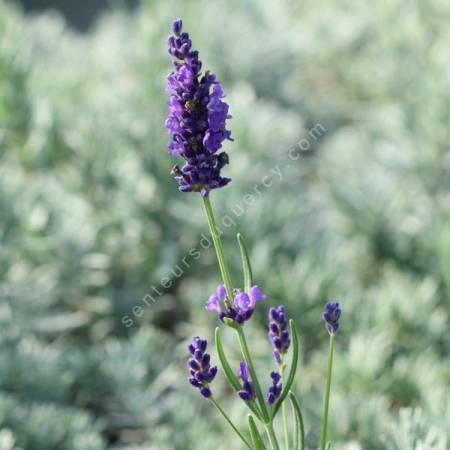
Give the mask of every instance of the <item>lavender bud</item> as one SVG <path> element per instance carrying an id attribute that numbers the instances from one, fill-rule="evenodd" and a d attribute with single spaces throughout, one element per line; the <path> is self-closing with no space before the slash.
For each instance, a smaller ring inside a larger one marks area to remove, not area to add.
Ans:
<path id="1" fill-rule="evenodd" d="M 194 370 L 198 370 L 200 369 L 200 365 L 195 360 L 191 359 L 188 362 L 189 366 Z"/>
<path id="2" fill-rule="evenodd" d="M 210 355 L 206 353 L 207 345 L 207 341 L 203 340 L 196 336 L 189 345 L 188 348 L 189 353 L 195 357 L 188 360 L 188 364 L 190 376 L 188 380 L 192 386 L 198 389 L 203 397 L 207 398 L 211 397 L 212 393 L 209 387 L 209 383 L 211 383 L 217 374 L 217 366 L 211 367 L 210 364 Z"/>
<path id="3" fill-rule="evenodd" d="M 271 372 L 272 385 L 271 386 L 268 391 L 267 396 L 267 403 L 271 405 L 277 400 L 281 393 L 282 388 L 281 379 L 281 375 L 277 372 Z"/>
<path id="4" fill-rule="evenodd" d="M 322 313 L 322 317 L 325 323 L 325 327 L 330 335 L 334 335 L 338 332 L 339 328 L 339 319 L 341 315 L 341 310 L 339 306 L 339 303 L 335 302 L 330 302 L 325 304 L 324 308 L 324 312 Z"/>
<path id="5" fill-rule="evenodd" d="M 249 368 L 245 362 L 241 362 L 240 367 L 237 373 L 238 378 L 242 381 L 242 389 L 238 391 L 238 394 L 241 399 L 245 401 L 252 401 L 255 397 L 255 391 L 252 382 L 251 383 Z"/>
<path id="6" fill-rule="evenodd" d="M 285 310 L 284 306 L 280 306 L 277 308 L 270 308 L 268 316 L 269 320 L 269 331 L 268 336 L 273 348 L 273 354 L 275 362 L 279 365 L 282 363 L 282 357 L 287 351 L 290 345 L 290 341 L 285 314 Z"/>
<path id="7" fill-rule="evenodd" d="M 172 28 L 173 33 L 177 36 L 179 36 L 181 32 L 182 28 L 182 21 L 181 19 L 177 19 L 173 21 Z"/>
<path id="8" fill-rule="evenodd" d="M 212 395 L 212 394 L 211 390 L 207 387 L 204 387 L 200 389 L 200 391 L 201 395 L 206 398 L 210 398 Z"/>

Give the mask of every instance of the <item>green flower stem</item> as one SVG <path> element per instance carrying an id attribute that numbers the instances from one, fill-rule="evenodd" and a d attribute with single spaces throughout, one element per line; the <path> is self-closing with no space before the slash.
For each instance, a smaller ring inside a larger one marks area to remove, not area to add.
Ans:
<path id="1" fill-rule="evenodd" d="M 331 389 L 332 371 L 333 364 L 334 342 L 334 335 L 330 335 L 328 361 L 327 378 L 325 394 L 323 410 L 323 426 L 321 442 L 321 450 L 325 450 L 327 442 L 328 420 L 328 416 L 330 396 Z"/>
<path id="2" fill-rule="evenodd" d="M 283 424 L 284 435 L 285 447 L 286 450 L 290 450 L 289 432 L 288 429 L 288 421 L 286 407 L 286 403 L 284 400 L 281 406 L 282 410 Z M 279 369 L 284 383 L 285 380 L 283 378 L 284 373 L 285 365 L 281 365 L 280 369 Z"/>
<path id="3" fill-rule="evenodd" d="M 245 361 L 248 365 L 252 381 L 254 384 L 258 401 L 262 414 L 263 418 L 266 423 L 269 423 L 270 418 L 263 394 L 261 389 L 255 369 L 249 352 L 245 336 L 242 327 L 239 326 L 235 328 L 238 335 L 240 345 L 243 356 Z"/>
<path id="4" fill-rule="evenodd" d="M 219 412 L 224 418 L 235 433 L 239 436 L 242 441 L 246 446 L 248 448 L 251 450 L 254 448 L 251 445 L 243 435 L 237 428 L 219 404 L 214 398 L 210 398 L 211 401 L 216 408 Z"/>
<path id="5" fill-rule="evenodd" d="M 287 419 L 287 415 L 285 402 L 283 400 L 282 406 L 283 428 L 284 432 L 285 448 L 286 450 L 290 450 L 289 436 Z"/>
<path id="6" fill-rule="evenodd" d="M 271 444 L 272 450 L 280 450 L 280 448 L 274 431 L 272 422 L 269 422 L 269 423 L 265 425 L 265 427 L 267 434 L 268 435 L 270 444 Z"/>
<path id="7" fill-rule="evenodd" d="M 225 258 L 222 244 L 215 220 L 214 215 L 208 195 L 207 197 L 203 197 L 204 205 L 208 223 L 215 248 L 220 270 L 222 277 L 227 293 L 228 298 L 232 303 L 233 299 L 233 289 L 231 279 L 226 262 Z"/>

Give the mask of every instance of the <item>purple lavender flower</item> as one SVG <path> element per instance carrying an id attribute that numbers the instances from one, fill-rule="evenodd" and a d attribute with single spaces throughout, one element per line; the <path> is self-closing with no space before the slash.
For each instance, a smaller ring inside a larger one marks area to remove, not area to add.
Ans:
<path id="1" fill-rule="evenodd" d="M 274 307 L 270 308 L 268 316 L 269 318 L 269 331 L 268 335 L 273 348 L 273 354 L 275 361 L 279 366 L 282 362 L 282 358 L 289 348 L 290 342 L 290 338 L 287 323 L 284 306 L 280 306 L 277 308 Z"/>
<path id="2" fill-rule="evenodd" d="M 329 302 L 325 304 L 324 310 L 322 314 L 322 317 L 325 322 L 326 328 L 330 335 L 334 335 L 338 332 L 339 328 L 339 319 L 341 315 L 341 310 L 339 306 L 339 303 L 335 302 Z"/>
<path id="3" fill-rule="evenodd" d="M 241 399 L 245 401 L 252 401 L 255 397 L 255 390 L 251 381 L 250 378 L 249 368 L 245 362 L 241 362 L 240 367 L 237 373 L 238 378 L 240 378 L 242 382 L 242 389 L 238 391 L 238 394 Z"/>
<path id="4" fill-rule="evenodd" d="M 210 190 L 227 185 L 232 180 L 221 176 L 221 170 L 229 161 L 226 152 L 217 153 L 220 149 L 224 140 L 232 140 L 230 131 L 226 129 L 226 120 L 230 118 L 228 105 L 222 100 L 224 96 L 222 88 L 215 75 L 209 72 L 201 73 L 202 64 L 196 51 L 191 49 L 192 43 L 187 32 L 182 32 L 182 22 L 179 18 L 173 22 L 172 29 L 173 33 L 168 40 L 168 50 L 173 59 L 174 70 L 168 75 L 168 89 L 170 93 L 168 116 L 165 123 L 166 129 L 171 136 L 171 140 L 168 147 L 169 154 L 181 156 L 185 161 L 185 165 L 180 169 L 177 165 L 173 168 L 172 172 L 179 185 L 179 190 L 183 192 L 199 192 L 204 196 L 208 196 Z"/>
<path id="5" fill-rule="evenodd" d="M 271 375 L 272 384 L 268 391 L 267 396 L 267 403 L 271 405 L 277 400 L 281 393 L 282 388 L 281 379 L 281 375 L 277 372 L 271 372 L 270 377 Z"/>
<path id="6" fill-rule="evenodd" d="M 263 301 L 266 296 L 261 291 L 258 286 L 252 286 L 248 292 L 235 289 L 233 302 L 231 303 L 227 297 L 226 290 L 223 285 L 219 285 L 216 292 L 212 294 L 206 303 L 205 308 L 209 311 L 214 311 L 222 322 L 226 318 L 230 319 L 241 326 L 246 321 L 250 319 L 255 309 L 257 302 Z"/>
<path id="7" fill-rule="evenodd" d="M 187 347 L 191 356 L 188 361 L 189 372 L 190 374 L 189 381 L 191 385 L 198 389 L 205 398 L 211 397 L 212 393 L 209 385 L 215 377 L 217 372 L 217 366 L 211 367 L 210 362 L 210 355 L 206 353 L 207 341 L 201 339 L 198 336 L 193 338 L 192 343 Z"/>

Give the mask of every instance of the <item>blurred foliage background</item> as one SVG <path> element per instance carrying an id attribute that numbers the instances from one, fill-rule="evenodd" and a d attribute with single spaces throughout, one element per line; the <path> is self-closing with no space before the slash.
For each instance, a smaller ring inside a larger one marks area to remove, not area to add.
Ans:
<path id="1" fill-rule="evenodd" d="M 222 79 L 233 116 L 231 127 L 236 142 L 227 144 L 231 162 L 227 171 L 234 183 L 211 196 L 219 218 L 228 215 L 238 223 L 225 229 L 225 243 L 236 285 L 242 279 L 235 233 L 241 230 L 250 245 L 256 280 L 269 296 L 269 304 L 285 303 L 300 328 L 302 358 L 297 389 L 305 409 L 309 449 L 317 448 L 327 342 L 320 314 L 324 301 L 338 298 L 343 304 L 342 334 L 338 335 L 330 429 L 338 450 L 447 450 L 450 426 L 449 304 L 450 290 L 450 154 L 449 150 L 450 94 L 450 4 L 445 0 L 394 0 L 390 2 L 238 1 L 144 1 L 132 11 L 117 6 L 105 13 L 85 35 L 75 32 L 53 11 L 26 16 L 14 2 L 0 3 L 0 328 L 0 450 L 62 450 L 170 450 L 239 449 L 239 444 L 212 410 L 186 382 L 185 344 L 196 333 L 211 338 L 217 320 L 203 310 L 203 303 L 219 281 L 213 250 L 206 248 L 179 278 L 171 272 L 208 232 L 199 197 L 179 194 L 171 177 L 164 122 L 166 106 L 165 77 L 171 66 L 165 44 L 172 18 L 182 17 L 206 65 Z M 271 359 L 265 328 L 266 304 L 247 327 L 261 376 L 267 381 Z M 232 211 L 277 166 L 282 174 L 237 218 Z M 214 389 L 234 420 L 243 422 L 244 411 L 219 376 Z M 294 162 L 287 155 L 303 139 L 308 145 Z M 155 287 L 162 293 L 149 307 L 142 301 Z M 226 344 L 237 363 L 238 353 L 231 332 Z M 308 131 L 319 123 L 326 130 L 317 138 Z M 162 278 L 173 278 L 170 288 L 161 288 Z M 125 326 L 124 316 L 132 319 L 133 326 Z"/>

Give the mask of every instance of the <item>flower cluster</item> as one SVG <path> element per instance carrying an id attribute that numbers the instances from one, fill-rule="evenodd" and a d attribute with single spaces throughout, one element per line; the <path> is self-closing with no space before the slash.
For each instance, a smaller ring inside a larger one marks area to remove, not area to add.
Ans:
<path id="1" fill-rule="evenodd" d="M 268 336 L 273 348 L 273 354 L 275 361 L 279 366 L 282 362 L 282 358 L 289 348 L 290 343 L 290 339 L 284 306 L 275 307 L 270 308 L 268 316 L 269 320 L 269 331 Z"/>
<path id="2" fill-rule="evenodd" d="M 237 392 L 240 398 L 245 401 L 252 401 L 255 397 L 255 390 L 251 381 L 250 378 L 249 368 L 245 362 L 241 362 L 237 375 L 241 379 L 242 383 L 242 389 Z"/>
<path id="3" fill-rule="evenodd" d="M 192 43 L 187 32 L 182 32 L 182 21 L 178 19 L 174 21 L 172 28 L 173 33 L 168 40 L 168 50 L 173 59 L 174 70 L 168 75 L 168 89 L 170 93 L 167 119 L 165 123 L 166 129 L 172 137 L 168 147 L 170 155 L 178 155 L 185 159 L 185 164 L 181 169 L 176 165 L 172 172 L 179 185 L 180 192 L 199 192 L 204 196 L 208 196 L 210 190 L 227 185 L 232 180 L 221 176 L 221 170 L 228 162 L 228 155 L 224 152 L 217 154 L 224 140 L 232 140 L 230 131 L 226 129 L 226 120 L 230 118 L 228 105 L 222 100 L 224 96 L 222 88 L 215 75 L 209 72 L 201 73 L 202 64 L 199 58 L 198 52 L 191 49 Z"/>
<path id="4" fill-rule="evenodd" d="M 219 285 L 217 289 L 216 293 L 212 294 L 208 300 L 205 307 L 207 310 L 216 312 L 220 320 L 224 321 L 225 317 L 240 325 L 251 318 L 257 303 L 264 300 L 265 296 L 257 286 L 252 286 L 248 292 L 241 291 L 236 289 L 234 292 L 234 298 L 232 304 L 227 297 L 226 289 L 224 285 Z"/>
<path id="5" fill-rule="evenodd" d="M 339 328 L 339 319 L 341 315 L 341 310 L 339 306 L 339 303 L 335 302 L 326 303 L 322 317 L 325 322 L 326 328 L 330 335 L 334 335 L 338 332 Z"/>
<path id="6" fill-rule="evenodd" d="M 206 353 L 207 341 L 201 339 L 197 335 L 188 347 L 189 352 L 191 356 L 188 361 L 189 371 L 190 375 L 189 382 L 200 391 L 201 394 L 206 398 L 211 397 L 212 393 L 209 387 L 209 383 L 212 382 L 216 375 L 217 371 L 217 366 L 211 367 L 210 362 L 210 355 Z"/>
<path id="7" fill-rule="evenodd" d="M 281 375 L 277 372 L 271 372 L 270 376 L 272 381 L 272 385 L 270 387 L 267 394 L 267 402 L 270 406 L 271 405 L 277 400 L 281 393 L 282 388 L 281 379 Z"/>

